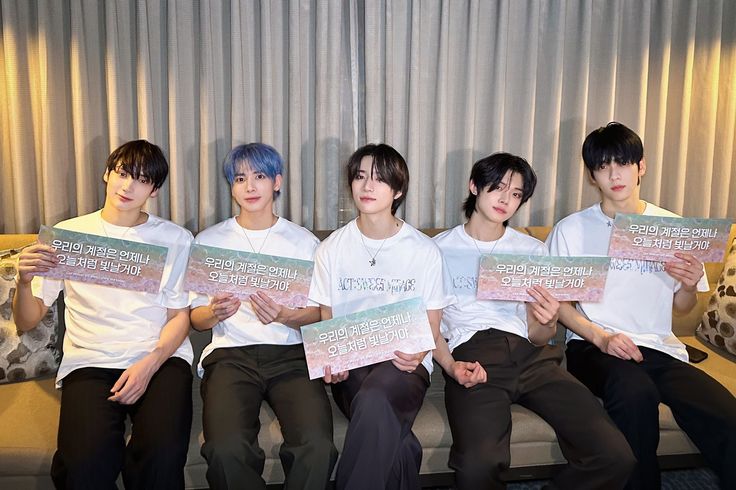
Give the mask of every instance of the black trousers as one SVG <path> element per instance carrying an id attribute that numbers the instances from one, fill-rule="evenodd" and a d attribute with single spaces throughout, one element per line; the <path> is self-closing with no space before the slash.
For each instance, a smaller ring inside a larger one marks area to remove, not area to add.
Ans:
<path id="1" fill-rule="evenodd" d="M 736 488 L 736 400 L 727 389 L 699 369 L 659 351 L 639 346 L 644 358 L 642 362 L 627 361 L 606 354 L 586 341 L 574 340 L 569 342 L 567 350 L 568 369 L 598 396 L 603 399 L 606 410 L 625 436 L 639 461 L 627 487 L 634 489 L 647 489 L 660 488 L 660 477 L 656 453 L 659 441 L 658 406 L 661 401 L 669 406 L 677 423 L 687 434 L 699 449 L 708 463 L 718 475 L 722 488 Z"/>
<path id="2" fill-rule="evenodd" d="M 456 360 L 479 361 L 487 372 L 488 382 L 467 389 L 446 374 L 445 399 L 453 441 L 448 465 L 456 471 L 457 488 L 472 490 L 478 489 L 505 488 L 499 474 L 510 466 L 511 403 L 516 403 L 534 411 L 553 427 L 568 465 L 552 479 L 556 487 L 566 489 L 614 489 L 623 487 L 636 462 L 627 443 L 591 392 L 561 367 L 562 349 L 555 346 L 534 347 L 527 339 L 505 332 L 492 329 L 476 333 L 472 338 L 455 349 L 452 354 Z"/>
<path id="3" fill-rule="evenodd" d="M 429 374 L 421 364 L 413 373 L 401 372 L 389 361 L 351 370 L 348 379 L 332 386 L 333 397 L 337 405 L 350 421 L 348 427 L 336 479 L 337 490 L 420 489 L 419 472 L 422 456 L 422 446 L 411 429 L 429 384 Z"/>
<path id="4" fill-rule="evenodd" d="M 258 444 L 257 437 L 260 427 L 259 414 L 262 401 L 267 401 L 278 418 L 284 440 L 279 453 L 286 477 L 284 489 L 307 489 L 322 490 L 328 485 L 337 456 L 333 441 L 332 415 L 324 384 L 321 379 L 310 381 L 302 345 L 258 345 L 217 349 L 205 358 L 203 365 L 205 372 L 202 384 L 204 444 L 201 451 L 208 463 L 207 480 L 212 489 L 265 489 L 265 483 L 261 475 L 266 457 Z"/>
<path id="5" fill-rule="evenodd" d="M 153 376 L 146 391 L 134 405 L 122 405 L 108 400 L 111 388 L 122 373 L 123 369 L 84 368 L 73 371 L 63 379 L 57 450 L 52 461 L 51 476 L 58 489 L 90 489 L 95 490 L 116 488 L 115 482 L 122 469 L 124 486 L 128 489 L 184 489 L 183 469 L 186 462 L 192 419 L 192 377 L 190 365 L 182 359 L 173 356 L 165 362 Z M 125 441 L 125 422 L 127 415 L 132 419 L 132 435 L 126 447 Z"/>

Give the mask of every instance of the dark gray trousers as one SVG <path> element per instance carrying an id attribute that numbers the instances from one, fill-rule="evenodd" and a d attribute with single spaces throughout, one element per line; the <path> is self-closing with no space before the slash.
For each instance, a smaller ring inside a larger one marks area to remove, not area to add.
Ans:
<path id="1" fill-rule="evenodd" d="M 642 362 L 627 361 L 604 353 L 587 341 L 573 340 L 567 345 L 568 369 L 597 395 L 602 398 L 609 414 L 628 440 L 638 461 L 627 488 L 640 489 L 661 488 L 660 475 L 656 453 L 659 441 L 659 402 L 669 406 L 677 423 L 688 435 L 699 449 L 708 463 L 719 476 L 722 488 L 736 488 L 736 398 L 715 380 L 697 368 L 654 349 L 639 347 L 644 358 Z"/>
<path id="2" fill-rule="evenodd" d="M 262 401 L 267 401 L 278 418 L 284 440 L 279 453 L 286 477 L 284 488 L 323 490 L 328 484 L 337 456 L 333 441 L 332 415 L 323 380 L 309 380 L 302 344 L 284 346 L 276 345 L 256 345 L 243 347 L 215 349 L 203 362 L 205 372 L 200 391 L 204 401 L 203 414 L 204 444 L 201 451 L 208 463 L 207 480 L 212 489 L 265 489 L 265 482 L 261 476 L 266 456 L 258 444 L 257 437 L 260 427 L 259 414 Z"/>
<path id="3" fill-rule="evenodd" d="M 458 384 L 446 374 L 445 400 L 453 439 L 449 464 L 456 472 L 457 488 L 472 490 L 476 489 L 505 488 L 499 474 L 510 466 L 511 403 L 516 403 L 534 411 L 555 429 L 562 452 L 569 463 L 553 479 L 554 486 L 565 489 L 622 489 L 636 461 L 626 441 L 592 393 L 561 366 L 562 350 L 555 346 L 535 347 L 526 338 L 492 329 L 476 333 L 471 339 L 453 350 L 455 360 L 479 361 L 487 371 L 488 381 L 468 389 Z"/>
<path id="4" fill-rule="evenodd" d="M 374 365 L 351 370 L 348 379 L 332 386 L 333 396 L 337 405 L 350 420 L 337 474 L 336 485 L 338 490 L 420 489 L 419 472 L 422 456 L 422 447 L 411 429 L 429 384 L 429 375 L 421 364 L 413 373 L 401 372 L 389 360 Z"/>

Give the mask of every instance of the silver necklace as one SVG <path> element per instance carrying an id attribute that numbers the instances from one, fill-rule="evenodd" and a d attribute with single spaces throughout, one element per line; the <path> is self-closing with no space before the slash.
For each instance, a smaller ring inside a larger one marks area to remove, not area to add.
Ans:
<path id="1" fill-rule="evenodd" d="M 236 222 L 240 228 L 248 243 L 250 247 L 254 253 L 260 254 L 263 249 L 270 234 L 271 230 L 276 223 L 272 223 L 268 230 L 266 235 L 261 245 L 257 252 L 255 249 L 245 230 L 245 228 L 238 222 L 236 217 Z"/>
<path id="2" fill-rule="evenodd" d="M 362 232 L 359 231 L 361 239 L 361 241 L 366 251 L 370 258 L 369 262 L 370 266 L 375 266 L 376 264 L 376 256 L 378 255 L 382 248 L 388 238 L 388 237 L 383 240 L 380 245 L 377 251 L 372 256 L 368 248 L 365 243 Z"/>
<path id="3" fill-rule="evenodd" d="M 480 256 L 484 254 L 480 249 L 476 239 L 465 230 L 466 234 L 472 239 L 475 246 Z M 496 247 L 505 234 L 505 229 L 503 234 L 495 241 L 493 246 L 488 254 L 493 254 L 494 251 Z"/>
<path id="4" fill-rule="evenodd" d="M 385 238 L 381 243 L 377 251 L 372 255 L 366 244 L 362 233 L 358 226 L 358 230 L 360 235 L 361 241 L 366 252 L 370 258 L 369 263 L 372 267 L 376 265 L 376 258 L 386 241 L 390 236 Z M 399 223 L 394 220 L 397 227 L 399 226 Z M 357 226 L 357 220 L 356 222 L 356 228 Z"/>
<path id="5" fill-rule="evenodd" d="M 104 234 L 107 238 L 111 238 L 109 234 L 108 235 L 107 229 L 105 225 L 105 221 L 100 214 L 99 217 L 100 222 L 100 226 Z M 125 239 L 124 238 L 127 234 L 135 225 L 127 227 L 126 228 L 126 229 L 120 237 L 112 237 L 112 238 L 116 238 L 121 240 Z"/>

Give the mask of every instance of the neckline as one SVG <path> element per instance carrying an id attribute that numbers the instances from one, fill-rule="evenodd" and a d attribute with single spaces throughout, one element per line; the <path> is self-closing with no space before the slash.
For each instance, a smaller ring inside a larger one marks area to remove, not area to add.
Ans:
<path id="1" fill-rule="evenodd" d="M 397 217 L 396 219 L 399 220 L 401 225 L 396 233 L 388 237 L 380 239 L 373 239 L 363 234 L 359 227 L 357 223 L 357 218 L 355 218 L 350 223 L 354 228 L 355 231 L 366 245 L 372 246 L 376 246 L 387 245 L 403 234 L 406 227 L 406 222 Z"/>
<path id="2" fill-rule="evenodd" d="M 484 241 L 476 239 L 467 233 L 465 228 L 465 224 L 459 225 L 461 232 L 465 239 L 465 241 L 472 245 L 476 246 L 481 249 L 491 248 L 495 248 L 497 244 L 503 240 L 506 236 L 508 231 L 508 227 L 504 227 L 503 233 L 498 239 L 490 241 Z"/>
<path id="3" fill-rule="evenodd" d="M 243 226 L 239 223 L 236 215 L 232 219 L 235 230 L 239 233 L 243 232 L 248 234 L 250 237 L 260 238 L 267 235 L 271 231 L 278 226 L 281 221 L 281 216 L 276 216 L 276 220 L 272 225 L 267 228 L 256 230 L 251 229 Z"/>
<path id="4" fill-rule="evenodd" d="M 146 218 L 143 222 L 129 226 L 120 225 L 112 223 L 104 219 L 102 215 L 102 209 L 99 209 L 96 214 L 101 224 L 100 226 L 113 229 L 125 230 L 127 231 L 141 227 L 151 222 L 152 217 L 151 213 L 143 212 L 146 216 Z"/>

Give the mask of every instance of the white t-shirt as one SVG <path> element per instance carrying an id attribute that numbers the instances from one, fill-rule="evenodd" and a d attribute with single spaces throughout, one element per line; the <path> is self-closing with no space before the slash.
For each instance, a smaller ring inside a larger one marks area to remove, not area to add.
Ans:
<path id="1" fill-rule="evenodd" d="M 233 217 L 210 227 L 199 233 L 195 239 L 195 243 L 210 246 L 250 252 L 258 251 L 264 254 L 312 261 L 319 241 L 311 232 L 279 216 L 277 221 L 270 229 L 245 231 Z M 203 376 L 202 360 L 217 348 L 239 347 L 258 344 L 289 345 L 302 343 L 301 331 L 276 322 L 265 325 L 258 320 L 249 301 L 242 301 L 241 306 L 235 314 L 214 326 L 212 330 L 212 341 L 203 351 L 198 368 L 198 375 Z M 192 308 L 209 304 L 211 296 L 191 292 Z"/>
<path id="2" fill-rule="evenodd" d="M 635 344 L 660 351 L 687 362 L 688 356 L 684 346 L 672 332 L 672 310 L 674 294 L 682 285 L 665 272 L 663 262 L 612 258 L 602 301 L 598 303 L 578 302 L 577 309 L 588 319 L 610 333 L 623 333 L 632 339 Z M 603 213 L 599 203 L 562 219 L 554 228 L 546 240 L 552 255 L 563 256 L 607 256 L 613 220 Z M 646 203 L 643 215 L 676 217 L 677 215 L 650 203 Z M 709 288 L 705 274 L 698 284 L 698 290 L 706 292 Z M 582 338 L 568 329 L 567 340 Z"/>
<path id="3" fill-rule="evenodd" d="M 467 234 L 463 225 L 459 225 L 438 235 L 434 239 L 441 251 L 451 278 L 451 283 L 458 302 L 444 309 L 442 320 L 442 332 L 444 337 L 448 339 L 448 345 L 451 351 L 468 340 L 477 332 L 492 328 L 527 338 L 528 334 L 527 316 L 525 303 L 520 301 L 480 300 L 476 298 L 480 253 L 536 255 L 549 255 L 546 246 L 537 239 L 519 232 L 509 227 L 505 228 L 504 234 L 497 241 L 485 242 L 475 240 Z"/>
<path id="4" fill-rule="evenodd" d="M 75 281 L 35 277 L 32 282 L 33 295 L 41 299 L 47 307 L 52 305 L 60 291 L 64 292 L 66 332 L 63 343 L 63 356 L 57 376 L 57 387 L 61 386 L 62 379 L 76 369 L 87 367 L 126 369 L 152 351 L 159 340 L 161 331 L 167 321 L 167 309 L 186 308 L 189 304 L 188 296 L 182 289 L 182 281 L 193 236 L 189 231 L 171 222 L 150 214 L 145 223 L 129 228 L 102 222 L 101 210 L 58 223 L 56 228 L 167 247 L 168 251 L 159 293 L 151 293 L 128 290 Z M 173 355 L 192 363 L 194 354 L 188 337 Z"/>
<path id="5" fill-rule="evenodd" d="M 337 317 L 413 298 L 420 297 L 428 310 L 439 310 L 453 303 L 455 299 L 453 295 L 445 290 L 445 279 L 441 252 L 431 239 L 408 224 L 404 222 L 397 234 L 384 240 L 374 240 L 362 235 L 354 220 L 332 233 L 318 248 L 315 260 L 315 271 L 310 298 L 320 304 L 331 307 L 333 316 Z M 431 351 L 422 362 L 428 372 L 433 372 Z M 369 262 L 375 253 L 376 264 L 372 267 Z"/>

